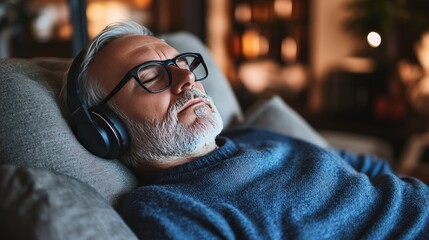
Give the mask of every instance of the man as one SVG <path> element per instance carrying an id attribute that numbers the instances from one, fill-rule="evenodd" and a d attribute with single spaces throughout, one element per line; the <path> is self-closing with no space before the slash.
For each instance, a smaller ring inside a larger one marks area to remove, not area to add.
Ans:
<path id="1" fill-rule="evenodd" d="M 203 59 L 196 53 L 180 53 L 160 39 L 147 35 L 148 31 L 139 25 L 131 22 L 110 25 L 97 36 L 88 51 L 79 73 L 83 92 L 82 97 L 88 106 L 107 106 L 118 115 L 127 128 L 131 145 L 121 158 L 142 180 L 142 185 L 128 196 L 118 211 L 139 238 L 158 239 L 170 238 L 187 239 L 279 239 L 297 238 L 308 239 L 367 238 L 372 239 L 397 238 L 404 239 L 429 237 L 429 188 L 415 179 L 399 179 L 384 162 L 367 156 L 358 156 L 345 152 L 337 152 L 319 147 L 293 138 L 261 130 L 239 129 L 218 136 L 222 129 L 222 123 L 216 108 L 199 81 L 204 79 L 207 75 Z"/>

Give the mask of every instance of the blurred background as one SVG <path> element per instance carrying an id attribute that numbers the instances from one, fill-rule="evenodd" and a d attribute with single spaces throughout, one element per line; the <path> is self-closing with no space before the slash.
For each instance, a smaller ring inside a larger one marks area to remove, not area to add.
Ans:
<path id="1" fill-rule="evenodd" d="M 426 134 L 429 124 L 429 1 L 422 0 L 293 0 L 86 0 L 86 9 L 88 33 L 91 39 L 108 23 L 121 20 L 132 19 L 147 26 L 156 34 L 179 31 L 187 31 L 196 35 L 207 45 L 236 92 L 241 105 L 245 109 L 258 99 L 278 94 L 316 128 L 375 137 L 387 143 L 392 149 L 393 161 L 410 165 L 429 162 L 429 138 Z M 70 13 L 70 0 L 0 0 L 0 56 L 22 58 L 45 57 L 60 57 L 69 58 L 73 56 L 72 42 L 73 32 Z"/>

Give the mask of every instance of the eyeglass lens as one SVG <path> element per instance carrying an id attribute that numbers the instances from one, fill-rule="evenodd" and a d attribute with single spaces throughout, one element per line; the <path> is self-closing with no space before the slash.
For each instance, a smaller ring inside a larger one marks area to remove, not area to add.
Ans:
<path id="1" fill-rule="evenodd" d="M 137 74 L 142 85 L 151 91 L 160 91 L 168 87 L 169 83 L 169 78 L 167 70 L 166 70 L 164 65 L 160 64 L 155 64 L 143 67 L 138 70 Z"/>
<path id="2" fill-rule="evenodd" d="M 170 77 L 166 66 L 160 63 L 153 63 L 153 64 L 141 67 L 137 72 L 140 82 L 148 89 L 155 92 L 164 90 L 169 86 L 170 82 Z M 207 72 L 205 68 L 198 57 L 190 55 L 184 55 L 184 56 L 177 58 L 175 63 L 179 68 L 184 69 L 190 70 L 195 76 L 195 80 L 198 81 L 203 79 L 207 76 Z"/>
<path id="3" fill-rule="evenodd" d="M 195 57 L 196 56 L 185 55 L 185 56 L 178 58 L 176 61 L 177 66 L 178 66 L 183 69 L 187 69 L 194 73 L 196 81 L 204 79 L 207 75 L 206 69 L 204 67 L 199 58 Z"/>

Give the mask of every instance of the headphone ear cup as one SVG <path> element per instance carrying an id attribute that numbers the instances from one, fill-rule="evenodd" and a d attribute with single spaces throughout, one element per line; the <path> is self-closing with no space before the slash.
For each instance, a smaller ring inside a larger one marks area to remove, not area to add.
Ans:
<path id="1" fill-rule="evenodd" d="M 108 138 L 107 133 L 102 129 L 92 124 L 81 124 L 76 126 L 75 130 L 75 134 L 79 141 L 87 150 L 96 155 L 100 157 L 104 157 L 108 152 L 110 148 L 110 142 Z"/>
<path id="2" fill-rule="evenodd" d="M 103 106 L 97 106 L 89 109 L 90 114 L 93 122 L 100 136 L 102 136 L 99 140 L 103 139 L 103 142 L 97 144 L 100 146 L 104 145 L 107 147 L 106 152 L 102 157 L 110 159 L 117 158 L 120 156 L 128 149 L 129 143 L 128 133 L 123 123 L 115 113 L 109 109 Z M 102 149 L 102 147 L 99 148 Z"/>

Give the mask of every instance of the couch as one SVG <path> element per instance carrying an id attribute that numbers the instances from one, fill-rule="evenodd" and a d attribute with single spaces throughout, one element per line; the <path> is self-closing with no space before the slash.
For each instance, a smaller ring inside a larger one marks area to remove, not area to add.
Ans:
<path id="1" fill-rule="evenodd" d="M 85 150 L 76 139 L 69 126 L 64 108 L 59 102 L 58 95 L 66 71 L 70 63 L 70 59 L 41 58 L 37 59 L 0 59 L 0 102 L 0 112 L 0 239 L 137 239 L 133 233 L 122 220 L 115 210 L 124 195 L 138 186 L 136 176 L 118 160 L 107 160 L 96 157 Z M 191 34 L 181 32 L 160 36 L 180 51 L 191 51 L 200 52 L 206 60 L 209 70 L 209 78 L 203 82 L 207 92 L 212 96 L 220 111 L 226 129 L 236 126 L 261 127 L 291 135 L 325 147 L 330 145 L 326 139 L 313 129 L 278 97 L 262 100 L 243 112 L 226 78 L 218 68 L 206 47 Z"/>

